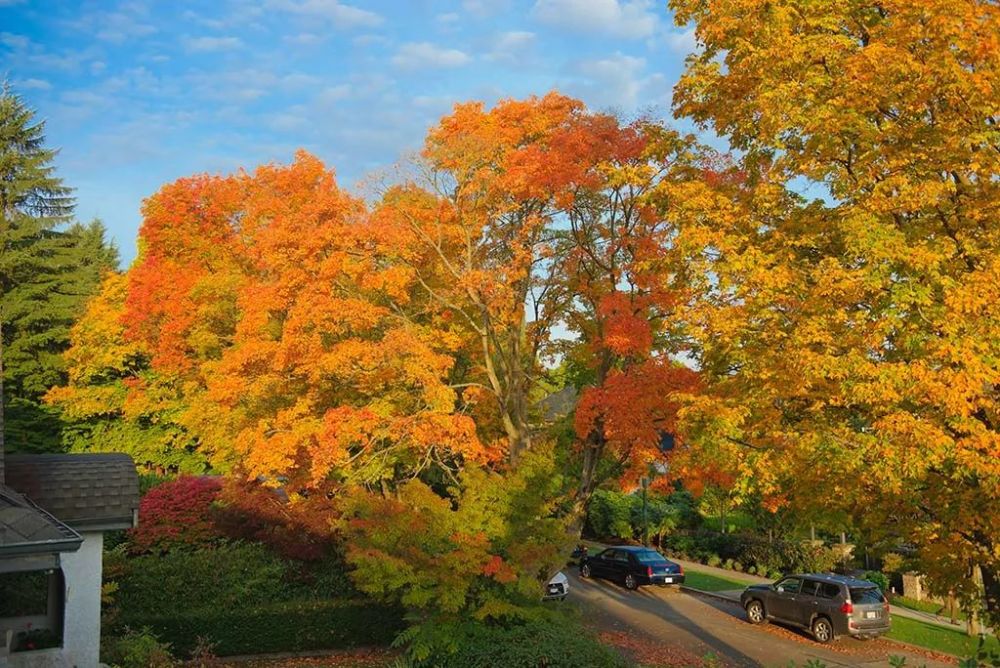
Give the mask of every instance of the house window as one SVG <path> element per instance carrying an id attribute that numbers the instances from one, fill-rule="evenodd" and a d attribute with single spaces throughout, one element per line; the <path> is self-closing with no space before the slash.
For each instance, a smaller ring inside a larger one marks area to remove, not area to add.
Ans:
<path id="1" fill-rule="evenodd" d="M 64 577 L 59 569 L 49 569 L 0 573 L 0 643 L 5 643 L 8 630 L 13 631 L 11 651 L 16 652 L 37 650 L 62 646 Z"/>

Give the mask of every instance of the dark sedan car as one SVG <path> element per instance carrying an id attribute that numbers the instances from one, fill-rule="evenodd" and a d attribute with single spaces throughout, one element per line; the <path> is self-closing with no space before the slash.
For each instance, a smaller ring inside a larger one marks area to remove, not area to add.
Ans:
<path id="1" fill-rule="evenodd" d="M 741 602 L 751 623 L 758 624 L 768 620 L 774 620 L 809 630 L 818 642 L 827 643 L 841 635 L 847 635 L 863 638 L 873 638 L 888 632 L 891 627 L 889 603 L 875 583 L 845 576 L 818 574 L 789 575 L 770 585 L 752 585 L 742 593 Z"/>
<path id="2" fill-rule="evenodd" d="M 677 585 L 684 582 L 683 568 L 678 564 L 670 561 L 653 549 L 639 546 L 619 546 L 608 548 L 596 555 L 584 557 L 580 563 L 580 573 L 583 578 L 598 577 L 619 582 L 629 589 L 634 590 L 643 585 Z"/>

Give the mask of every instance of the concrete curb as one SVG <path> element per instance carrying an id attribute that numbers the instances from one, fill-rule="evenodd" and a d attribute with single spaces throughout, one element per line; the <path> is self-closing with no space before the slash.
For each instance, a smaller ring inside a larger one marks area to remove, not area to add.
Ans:
<path id="1" fill-rule="evenodd" d="M 712 592 L 698 589 L 682 584 L 680 586 L 680 590 L 685 592 L 704 596 L 737 605 L 740 605 L 739 600 L 717 592 Z"/>

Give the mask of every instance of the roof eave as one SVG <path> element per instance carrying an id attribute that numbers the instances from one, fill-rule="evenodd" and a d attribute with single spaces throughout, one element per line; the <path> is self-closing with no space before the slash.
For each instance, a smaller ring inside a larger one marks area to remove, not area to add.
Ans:
<path id="1" fill-rule="evenodd" d="M 18 556 L 74 552 L 78 550 L 83 542 L 83 538 L 77 534 L 77 537 L 60 540 L 15 543 L 0 545 L 0 558 Z"/>

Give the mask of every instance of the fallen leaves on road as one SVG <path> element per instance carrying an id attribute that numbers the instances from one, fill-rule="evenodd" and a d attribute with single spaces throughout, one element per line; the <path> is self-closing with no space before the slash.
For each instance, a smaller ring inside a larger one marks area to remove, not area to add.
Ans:
<path id="1" fill-rule="evenodd" d="M 725 665 L 717 660 L 713 662 L 705 657 L 701 657 L 677 645 L 666 643 L 662 640 L 655 640 L 634 633 L 605 631 L 599 633 L 599 638 L 603 643 L 614 647 L 642 666 L 648 666 L 652 668 L 700 668 L 704 666 L 721 666 Z"/>
<path id="2" fill-rule="evenodd" d="M 842 637 L 840 640 L 822 646 L 824 650 L 847 655 L 885 658 L 892 655 L 907 654 L 945 663 L 958 664 L 957 659 L 949 655 L 941 654 L 884 638 L 865 641 Z M 803 644 L 816 646 L 817 642 L 803 632 L 799 632 L 777 624 L 769 623 L 758 625 L 756 628 L 764 632 Z M 743 611 L 736 603 L 719 601 L 719 605 L 709 605 L 712 609 L 736 623 L 747 623 L 743 619 L 721 610 L 719 606 L 735 607 Z"/>

